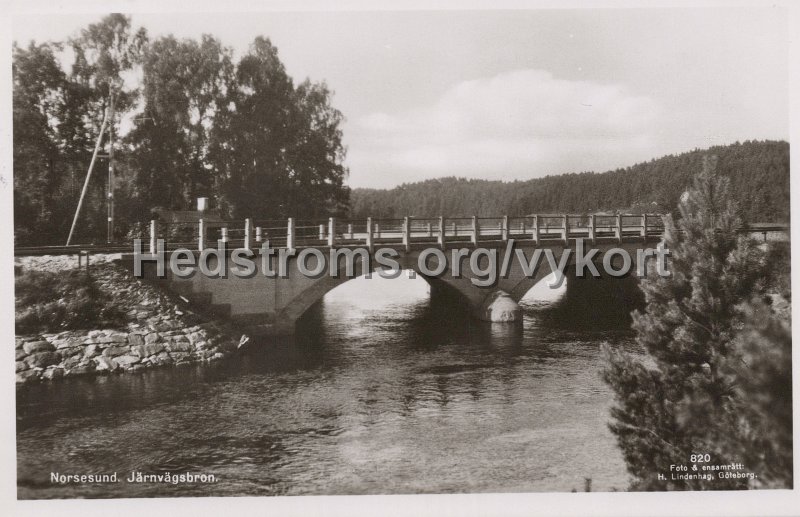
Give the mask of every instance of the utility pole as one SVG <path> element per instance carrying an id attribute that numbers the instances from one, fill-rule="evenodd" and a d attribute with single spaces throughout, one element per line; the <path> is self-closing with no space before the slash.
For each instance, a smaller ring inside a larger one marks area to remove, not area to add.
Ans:
<path id="1" fill-rule="evenodd" d="M 107 243 L 111 243 L 114 238 L 114 184 L 115 180 L 114 173 L 114 123 L 115 95 L 113 91 L 110 93 L 109 136 L 108 167 L 108 184 L 107 199 L 108 209 L 107 220 L 108 224 L 107 237 Z"/>
<path id="2" fill-rule="evenodd" d="M 104 114 L 104 116 L 93 153 L 89 166 L 84 184 L 81 193 L 69 234 L 66 245 L 69 246 L 71 242 L 79 215 L 88 187 L 90 179 L 103 137 L 109 116 L 109 110 L 107 109 Z"/>

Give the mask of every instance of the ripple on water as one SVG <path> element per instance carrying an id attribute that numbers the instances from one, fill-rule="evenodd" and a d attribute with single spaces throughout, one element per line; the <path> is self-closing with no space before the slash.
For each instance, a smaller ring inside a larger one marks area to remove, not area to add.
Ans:
<path id="1" fill-rule="evenodd" d="M 476 323 L 458 314 L 443 315 L 429 303 L 425 286 L 399 281 L 349 282 L 333 292 L 303 320 L 301 333 L 292 342 L 269 342 L 251 348 L 248 356 L 212 365 L 154 371 L 95 380 L 69 380 L 49 386 L 32 386 L 18 392 L 18 474 L 20 498 L 240 495 L 566 491 L 583 488 L 584 478 L 592 478 L 595 491 L 626 487 L 627 476 L 622 458 L 607 427 L 611 394 L 600 378 L 603 343 L 631 348 L 630 335 L 623 330 L 564 330 L 539 317 L 547 304 L 527 304 L 523 326 L 499 326 Z M 212 485 L 171 485 L 139 484 L 54 486 L 49 483 L 49 473 L 114 472 L 202 472 L 215 474 L 220 481 Z"/>

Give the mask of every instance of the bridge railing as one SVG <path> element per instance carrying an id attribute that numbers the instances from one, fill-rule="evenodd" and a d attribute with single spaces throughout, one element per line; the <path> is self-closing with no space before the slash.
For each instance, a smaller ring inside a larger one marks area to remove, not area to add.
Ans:
<path id="1" fill-rule="evenodd" d="M 289 219 L 226 221 L 152 222 L 130 236 L 144 240 L 143 248 L 149 249 L 155 254 L 157 239 L 164 239 L 167 252 L 180 248 L 199 250 L 217 246 L 220 240 L 227 242 L 229 248 L 258 248 L 267 243 L 273 248 L 284 248 L 342 246 L 391 246 L 408 250 L 415 246 L 434 245 L 443 246 L 498 244 L 509 238 L 531 243 L 567 244 L 570 239 L 582 238 L 592 242 L 619 242 L 639 239 L 652 240 L 662 236 L 665 228 L 663 216 L 658 214 L 534 214 L 525 216 L 484 217 L 364 219 L 356 220 L 334 218 L 297 220 Z M 57 246 L 14 247 L 15 255 L 68 254 L 90 249 L 94 253 L 113 253 L 130 251 L 130 245 L 113 244 L 88 244 Z M 789 238 L 789 225 L 785 223 L 751 223 L 736 230 L 741 233 L 752 235 L 764 240 L 787 242 Z"/>
<path id="2" fill-rule="evenodd" d="M 535 214 L 526 216 L 431 218 L 406 217 L 402 218 L 357 220 L 334 218 L 229 221 L 167 222 L 151 221 L 150 228 L 151 247 L 155 245 L 155 238 L 164 238 L 168 249 L 185 248 L 200 250 L 217 246 L 218 241 L 226 242 L 230 248 L 256 248 L 268 242 L 272 248 L 396 245 L 410 249 L 411 244 L 426 244 L 464 243 L 474 244 L 512 239 L 539 242 L 567 242 L 571 239 L 583 238 L 593 242 L 597 240 L 649 239 L 660 235 L 664 232 L 663 217 L 658 214 Z"/>
<path id="3" fill-rule="evenodd" d="M 444 246 L 499 244 L 508 238 L 530 243 L 567 244 L 570 239 L 582 238 L 590 242 L 615 242 L 656 239 L 663 235 L 665 226 L 663 216 L 656 214 L 535 214 L 526 216 L 434 218 L 420 218 L 348 220 L 335 218 L 302 220 L 287 219 L 228 221 L 167 222 L 151 221 L 148 228 L 130 234 L 134 238 L 142 238 L 144 250 L 148 249 L 147 238 L 149 234 L 149 250 L 155 254 L 158 239 L 164 239 L 167 252 L 180 248 L 199 250 L 217 246 L 219 240 L 226 241 L 229 248 L 258 248 L 267 243 L 273 248 L 284 248 L 342 246 L 391 246 L 408 250 L 415 246 L 435 245 Z M 117 253 L 130 251 L 130 244 L 111 243 L 107 244 L 83 244 L 68 246 L 52 246 L 14 247 L 14 255 L 73 254 L 85 249 L 94 253 Z M 751 223 L 736 229 L 739 233 L 752 235 L 766 242 L 771 241 L 788 242 L 790 238 L 788 223 Z"/>
<path id="4" fill-rule="evenodd" d="M 288 225 L 286 219 L 255 219 L 251 221 L 252 227 L 252 237 L 253 247 L 261 247 L 265 242 L 269 243 L 271 247 L 278 248 L 287 247 L 287 239 Z"/>

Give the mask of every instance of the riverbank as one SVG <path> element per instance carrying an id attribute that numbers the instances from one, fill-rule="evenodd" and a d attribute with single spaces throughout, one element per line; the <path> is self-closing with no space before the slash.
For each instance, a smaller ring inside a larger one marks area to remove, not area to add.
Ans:
<path id="1" fill-rule="evenodd" d="M 92 255 L 88 274 L 94 286 L 102 292 L 114 306 L 124 308 L 124 315 L 120 324 L 111 327 L 28 333 L 15 337 L 16 380 L 18 384 L 59 379 L 63 377 L 135 372 L 149 368 L 180 365 L 221 359 L 233 353 L 247 338 L 224 321 L 207 319 L 193 311 L 180 298 L 133 277 L 121 266 L 114 262 L 115 255 Z M 15 259 L 15 268 L 24 271 L 41 271 L 53 273 L 66 273 L 77 267 L 77 256 L 44 256 L 40 257 L 23 257 Z"/>

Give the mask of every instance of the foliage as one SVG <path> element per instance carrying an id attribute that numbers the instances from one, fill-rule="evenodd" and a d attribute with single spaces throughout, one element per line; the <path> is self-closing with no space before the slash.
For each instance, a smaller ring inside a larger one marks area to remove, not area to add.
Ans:
<path id="1" fill-rule="evenodd" d="M 124 311 L 115 305 L 108 296 L 99 289 L 90 276 L 83 271 L 76 270 L 58 273 L 32 270 L 15 271 L 15 326 L 17 334 L 44 332 L 53 332 L 70 329 L 83 329 L 114 325 L 124 321 Z"/>
<path id="2" fill-rule="evenodd" d="M 792 372 L 790 310 L 784 315 L 777 315 L 768 307 L 757 303 L 749 307 L 745 327 L 733 344 L 730 356 L 721 364 L 721 371 L 735 392 L 729 414 L 731 421 L 729 426 L 737 431 L 729 434 L 720 434 L 717 438 L 719 447 L 729 455 L 740 457 L 742 462 L 759 475 L 759 485 L 768 488 L 791 488 L 793 479 Z"/>
<path id="3" fill-rule="evenodd" d="M 516 216 L 538 213 L 582 213 L 623 210 L 634 213 L 649 212 L 670 212 L 676 217 L 679 197 L 691 184 L 691 172 L 698 170 L 706 153 L 718 156 L 718 172 L 729 179 L 733 197 L 737 201 L 742 219 L 752 222 L 779 222 L 789 220 L 789 146 L 787 142 L 765 141 L 750 141 L 659 158 L 625 168 L 597 174 L 588 172 L 550 176 L 524 181 L 503 182 L 449 177 L 402 185 L 389 190 L 354 189 L 351 196 L 351 215 L 355 218 L 375 217 L 382 218 L 452 216 L 494 216 L 501 214 Z"/>
<path id="4" fill-rule="evenodd" d="M 56 120 L 62 109 L 62 101 L 66 78 L 56 62 L 54 45 L 38 45 L 31 43 L 27 49 L 13 46 L 13 126 L 14 202 L 15 220 L 23 224 L 17 224 L 16 238 L 21 241 L 30 241 L 34 233 L 40 233 L 51 219 L 64 215 L 60 209 L 64 201 L 62 191 L 65 164 L 61 152 L 59 129 L 52 121 Z"/>
<path id="5" fill-rule="evenodd" d="M 60 68 L 64 43 L 31 44 L 26 48 L 13 46 L 15 233 L 17 244 L 62 244 L 66 238 L 104 113 L 114 91 L 115 111 L 108 131 L 117 133 L 123 117 L 133 122 L 131 132 L 115 142 L 117 239 L 151 218 L 153 208 L 191 209 L 198 196 L 215 198 L 227 216 L 236 218 L 313 217 L 344 214 L 349 201 L 341 130 L 342 114 L 331 105 L 332 93 L 325 84 L 305 80 L 296 86 L 278 57 L 277 49 L 264 37 L 256 38 L 249 52 L 234 64 L 231 50 L 208 34 L 198 41 L 167 36 L 150 41 L 143 29 L 136 30 L 125 15 L 113 14 L 90 26 L 68 42 L 74 58 L 69 74 Z M 108 160 L 101 156 L 94 171 L 78 227 L 77 242 L 104 238 Z"/>
<path id="6" fill-rule="evenodd" d="M 140 47 L 145 36 L 143 30 L 132 34 L 128 18 L 120 15 L 111 15 L 99 23 L 91 25 L 69 44 L 75 59 L 69 73 L 62 70 L 59 59 L 64 43 L 29 44 L 26 49 L 13 45 L 13 91 L 15 234 L 17 242 L 33 244 L 55 243 L 62 244 L 66 238 L 109 97 L 109 88 L 116 87 L 118 113 L 132 108 L 136 92 L 122 89 L 122 74 L 134 68 Z M 105 227 L 105 199 L 103 170 L 108 164 L 102 160 L 96 166 L 88 191 L 78 237 L 103 235 Z"/>
<path id="7" fill-rule="evenodd" d="M 269 39 L 258 37 L 238 64 L 234 80 L 225 97 L 219 114 L 220 120 L 213 128 L 210 160 L 216 173 L 216 189 L 220 194 L 220 203 L 227 214 L 235 218 L 313 217 L 343 213 L 349 201 L 349 190 L 343 184 L 347 171 L 343 164 L 345 153 L 341 140 L 342 134 L 339 126 L 343 119 L 342 114 L 330 105 L 330 92 L 324 83 L 314 84 L 307 80 L 295 87 L 278 57 L 276 48 Z"/>
<path id="8" fill-rule="evenodd" d="M 684 489 L 731 489 L 748 487 L 746 479 L 672 480 L 670 465 L 690 464 L 691 454 L 711 454 L 714 464 L 752 461 L 744 467 L 766 477 L 765 461 L 755 461 L 755 431 L 769 426 L 774 436 L 783 436 L 786 431 L 784 416 L 764 414 L 765 404 L 783 404 L 791 388 L 785 372 L 773 379 L 765 379 L 765 373 L 788 368 L 777 363 L 787 358 L 790 335 L 784 335 L 778 322 L 764 326 L 750 316 L 754 306 L 767 307 L 763 302 L 774 283 L 772 257 L 750 238 L 734 232 L 742 222 L 729 194 L 730 180 L 715 173 L 714 161 L 708 161 L 679 206 L 681 217 L 677 227 L 669 220 L 665 238 L 670 257 L 671 278 L 651 274 L 640 282 L 646 298 L 646 311 L 634 313 L 633 327 L 646 356 L 644 360 L 607 348 L 608 364 L 603 377 L 616 393 L 617 406 L 612 409 L 612 432 L 616 435 L 634 481 L 633 488 L 645 490 Z M 792 483 L 779 472 L 771 477 L 778 484 Z M 785 441 L 776 441 L 773 446 L 785 454 Z M 747 359 L 749 368 L 740 368 L 739 361 Z M 659 481 L 658 474 L 667 478 Z"/>
<path id="9" fill-rule="evenodd" d="M 130 150 L 126 154 L 132 182 L 128 198 L 137 211 L 147 215 L 152 208 L 186 209 L 191 206 L 194 198 L 210 196 L 213 177 L 207 167 L 209 138 L 220 105 L 224 103 L 222 97 L 232 73 L 231 51 L 214 38 L 205 34 L 200 42 L 188 39 L 179 40 L 171 36 L 161 38 L 148 44 L 143 54 L 143 111 L 134 121 L 134 127 L 126 140 Z"/>

